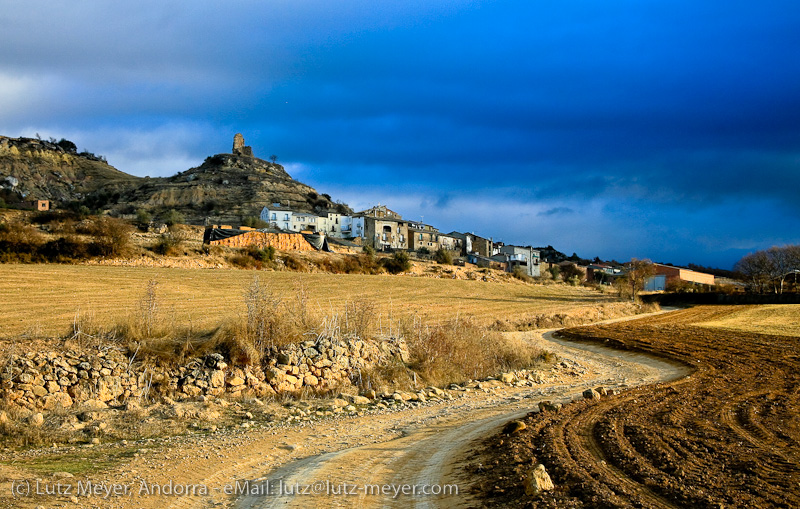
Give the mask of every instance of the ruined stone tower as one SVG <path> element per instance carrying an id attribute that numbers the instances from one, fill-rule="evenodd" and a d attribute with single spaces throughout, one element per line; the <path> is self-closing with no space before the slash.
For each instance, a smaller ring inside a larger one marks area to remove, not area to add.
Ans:
<path id="1" fill-rule="evenodd" d="M 236 155 L 253 157 L 252 148 L 249 146 L 245 146 L 244 136 L 240 133 L 236 133 L 234 137 L 233 144 L 232 153 Z"/>

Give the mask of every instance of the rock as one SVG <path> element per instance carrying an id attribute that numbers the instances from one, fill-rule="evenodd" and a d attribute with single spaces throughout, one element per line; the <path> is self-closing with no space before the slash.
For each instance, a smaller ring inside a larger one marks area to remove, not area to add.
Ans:
<path id="1" fill-rule="evenodd" d="M 523 484 L 527 496 L 537 496 L 545 491 L 554 490 L 554 485 L 543 464 L 538 464 L 529 470 Z"/>
<path id="2" fill-rule="evenodd" d="M 28 420 L 29 424 L 34 427 L 39 427 L 43 425 L 44 423 L 44 417 L 42 413 L 36 413 L 32 415 L 31 415 Z"/>
<path id="3" fill-rule="evenodd" d="M 62 472 L 53 472 L 52 477 L 59 479 L 67 478 L 71 478 L 75 476 L 69 472 L 65 472 L 61 471 Z"/>
<path id="4" fill-rule="evenodd" d="M 560 403 L 554 403 L 548 400 L 546 400 L 538 403 L 539 410 L 543 412 L 544 411 L 558 411 L 564 406 Z"/>
<path id="5" fill-rule="evenodd" d="M 354 405 L 365 405 L 370 403 L 370 399 L 364 396 L 352 395 L 346 394 L 342 394 L 340 397 L 344 399 Z"/>
<path id="6" fill-rule="evenodd" d="M 239 376 L 233 376 L 228 380 L 228 384 L 232 387 L 236 387 L 244 385 L 245 381 L 244 379 Z"/>
<path id="7" fill-rule="evenodd" d="M 500 376 L 500 381 L 507 384 L 510 384 L 514 382 L 516 377 L 513 373 L 502 373 Z"/>
<path id="8" fill-rule="evenodd" d="M 82 409 L 89 410 L 98 410 L 108 408 L 108 405 L 102 401 L 95 399 L 91 399 L 85 401 L 80 405 Z"/>
<path id="9" fill-rule="evenodd" d="M 10 420 L 9 416 L 8 416 L 7 412 L 3 411 L 0 410 L 0 424 L 4 424 L 9 422 Z"/>
<path id="10" fill-rule="evenodd" d="M 600 394 L 597 391 L 593 389 L 588 389 L 584 391 L 583 392 L 583 397 L 586 399 L 596 400 L 600 400 L 601 398 Z"/>
<path id="11" fill-rule="evenodd" d="M 605 396 L 609 393 L 607 393 L 607 389 L 601 386 L 594 389 L 600 396 Z"/>
<path id="12" fill-rule="evenodd" d="M 59 392 L 60 393 L 51 394 L 47 396 L 43 399 L 43 408 L 46 410 L 51 410 L 71 407 L 73 403 L 72 399 L 67 393 Z"/>
<path id="13" fill-rule="evenodd" d="M 218 369 L 211 372 L 210 381 L 211 386 L 216 388 L 224 386 L 225 382 L 225 375 L 224 371 Z"/>
<path id="14" fill-rule="evenodd" d="M 132 411 L 139 410 L 142 408 L 140 404 L 137 400 L 130 399 L 125 402 L 124 409 L 126 411 Z"/>
<path id="15" fill-rule="evenodd" d="M 372 400 L 376 399 L 377 395 L 376 391 L 372 389 L 368 389 L 361 392 L 361 395 L 371 400 Z"/>
<path id="16" fill-rule="evenodd" d="M 507 435 L 512 435 L 517 433 L 527 428 L 524 422 L 519 420 L 515 420 L 506 424 L 503 429 L 502 432 Z"/>

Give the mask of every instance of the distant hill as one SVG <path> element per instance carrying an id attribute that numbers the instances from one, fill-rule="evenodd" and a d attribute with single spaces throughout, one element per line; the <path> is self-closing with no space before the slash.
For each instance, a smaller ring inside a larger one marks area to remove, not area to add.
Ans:
<path id="1" fill-rule="evenodd" d="M 181 212 L 189 223 L 236 223 L 248 216 L 258 216 L 264 206 L 277 203 L 302 211 L 322 213 L 331 210 L 347 213 L 352 211 L 347 205 L 333 202 L 330 197 L 292 178 L 281 165 L 254 157 L 250 147 L 235 148 L 231 154 L 218 154 L 208 157 L 203 164 L 166 178 L 135 177 L 108 165 L 103 158 L 89 153 L 77 153 L 72 143 L 66 140 L 60 142 L 23 138 L 0 137 L 0 188 L 6 197 L 21 199 L 48 199 L 63 207 L 70 202 L 84 204 L 95 210 L 106 210 L 120 214 L 133 214 L 142 209 L 157 217 L 173 209 Z"/>
<path id="2" fill-rule="evenodd" d="M 33 199 L 46 199 L 57 202 L 81 201 L 100 191 L 113 193 L 136 185 L 143 179 L 124 173 L 109 165 L 101 158 L 87 152 L 77 153 L 74 144 L 65 140 L 58 142 L 26 138 L 11 138 L 0 136 L 0 187 L 7 198 L 24 200 Z"/>

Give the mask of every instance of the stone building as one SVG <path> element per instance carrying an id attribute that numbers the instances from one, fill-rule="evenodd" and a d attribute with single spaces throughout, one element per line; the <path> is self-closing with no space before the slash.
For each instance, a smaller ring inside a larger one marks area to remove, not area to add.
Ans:
<path id="1" fill-rule="evenodd" d="M 236 155 L 251 157 L 253 157 L 252 147 L 245 145 L 244 137 L 241 133 L 237 133 L 234 137 L 233 144 L 232 153 Z"/>

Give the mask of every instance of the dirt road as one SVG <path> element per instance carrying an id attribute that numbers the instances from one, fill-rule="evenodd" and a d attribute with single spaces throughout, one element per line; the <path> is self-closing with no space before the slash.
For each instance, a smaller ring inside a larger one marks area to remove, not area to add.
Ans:
<path id="1" fill-rule="evenodd" d="M 563 360 L 534 387 L 516 387 L 495 382 L 492 388 L 475 387 L 448 392 L 449 400 L 366 410 L 365 416 L 338 416 L 308 423 L 280 424 L 262 429 L 236 429 L 207 434 L 171 438 L 152 445 L 115 469 L 81 480 L 99 485 L 128 487 L 124 495 L 85 494 L 50 494 L 13 500 L 11 507 L 66 507 L 163 508 L 228 507 L 250 508 L 273 507 L 457 507 L 470 505 L 472 480 L 462 468 L 471 458 L 478 439 L 495 432 L 506 423 L 535 409 L 540 400 L 564 401 L 579 397 L 584 388 L 602 386 L 621 389 L 675 379 L 687 374 L 687 368 L 641 354 L 624 352 L 597 346 L 562 342 L 552 337 L 552 333 L 520 333 L 534 346 L 554 352 Z M 44 478 L 44 484 L 57 481 Z"/>
<path id="2" fill-rule="evenodd" d="M 551 333 L 540 335 L 527 333 L 531 341 L 545 343 L 540 345 L 585 367 L 587 375 L 577 381 L 521 390 L 508 389 L 485 398 L 464 401 L 435 410 L 422 412 L 413 411 L 394 417 L 386 430 L 399 431 L 401 435 L 394 439 L 333 452 L 289 463 L 252 482 L 255 494 L 242 496 L 234 506 L 240 508 L 303 507 L 315 506 L 340 507 L 461 507 L 470 505 L 470 480 L 460 467 L 469 459 L 473 441 L 494 432 L 510 420 L 520 417 L 534 409 L 539 400 L 569 400 L 580 396 L 583 389 L 599 385 L 622 389 L 632 386 L 676 379 L 688 373 L 686 368 L 639 354 L 621 352 L 594 345 L 567 344 L 553 338 Z M 441 490 L 442 494 L 402 494 L 405 485 L 410 490 L 433 492 Z M 359 423 L 353 421 L 344 433 L 358 433 Z M 301 493 L 286 494 L 300 487 Z M 310 495 L 315 490 L 320 490 L 320 495 Z M 375 494 L 376 490 L 384 490 L 385 494 Z"/>

